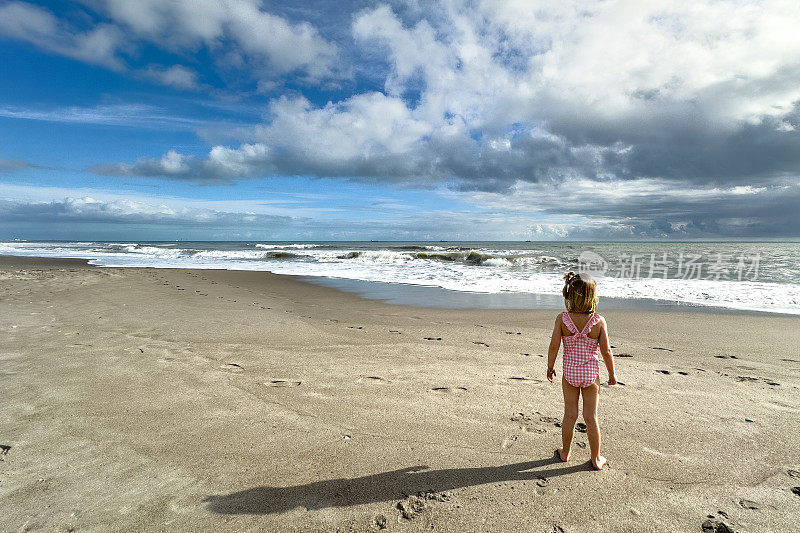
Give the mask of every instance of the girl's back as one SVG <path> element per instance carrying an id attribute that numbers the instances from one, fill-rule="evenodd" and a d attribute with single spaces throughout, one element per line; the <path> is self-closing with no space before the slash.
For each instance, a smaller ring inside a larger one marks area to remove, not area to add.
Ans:
<path id="1" fill-rule="evenodd" d="M 552 383 L 556 374 L 554 367 L 560 346 L 564 346 L 562 388 L 564 396 L 564 417 L 562 421 L 562 447 L 556 451 L 563 462 L 569 460 L 575 425 L 578 415 L 578 399 L 583 397 L 585 423 L 590 446 L 592 464 L 597 469 L 602 469 L 606 460 L 600 453 L 601 438 L 597 413 L 600 386 L 598 353 L 601 354 L 609 373 L 608 385 L 613 385 L 617 382 L 606 322 L 596 311 L 597 302 L 596 281 L 590 276 L 571 272 L 564 276 L 565 282 L 562 292 L 567 310 L 559 314 L 555 322 L 548 352 L 547 378 Z"/>
<path id="2" fill-rule="evenodd" d="M 589 321 L 595 316 L 603 318 L 595 313 L 575 313 L 565 312 L 579 332 L 584 330 Z M 599 339 L 602 329 L 600 322 L 598 319 L 587 334 L 588 337 L 594 339 Z M 563 312 L 561 328 L 563 338 L 574 334 L 564 321 Z"/>

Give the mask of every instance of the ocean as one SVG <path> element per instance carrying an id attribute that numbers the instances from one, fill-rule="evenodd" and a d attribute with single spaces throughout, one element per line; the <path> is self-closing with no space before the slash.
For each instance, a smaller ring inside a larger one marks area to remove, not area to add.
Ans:
<path id="1" fill-rule="evenodd" d="M 589 271 L 597 278 L 599 297 L 611 300 L 618 309 L 628 302 L 650 302 L 657 305 L 722 308 L 773 313 L 800 314 L 800 243 L 792 242 L 292 242 L 62 242 L 0 241 L 0 255 L 84 258 L 98 266 L 251 270 L 293 275 L 373 297 L 406 303 L 422 303 L 436 293 L 440 302 L 455 302 L 456 307 L 551 307 L 559 304 L 563 273 L 570 271 Z"/>

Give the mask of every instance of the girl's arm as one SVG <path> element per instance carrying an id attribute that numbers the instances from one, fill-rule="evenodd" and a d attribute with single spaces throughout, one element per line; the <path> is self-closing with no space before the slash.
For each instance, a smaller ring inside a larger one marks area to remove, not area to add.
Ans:
<path id="1" fill-rule="evenodd" d="M 556 374 L 554 368 L 561 342 L 562 332 L 561 328 L 562 324 L 562 317 L 559 313 L 555 322 L 548 351 L 548 360 L 547 379 L 552 383 Z"/>
<path id="2" fill-rule="evenodd" d="M 600 351 L 609 375 L 608 385 L 615 385 L 617 382 L 615 371 L 613 356 L 608 336 L 607 325 L 605 319 L 601 317 L 600 322 L 601 326 L 600 341 Z"/>

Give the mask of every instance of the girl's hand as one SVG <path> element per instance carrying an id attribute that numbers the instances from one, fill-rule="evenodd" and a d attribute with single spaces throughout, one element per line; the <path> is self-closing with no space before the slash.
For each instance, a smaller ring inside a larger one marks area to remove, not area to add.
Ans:
<path id="1" fill-rule="evenodd" d="M 547 371 L 547 378 L 549 382 L 553 383 L 554 377 L 556 376 L 556 372 L 553 368 L 549 368 Z"/>
<path id="2" fill-rule="evenodd" d="M 609 376 L 608 385 L 613 385 L 617 384 L 617 378 L 615 374 Z"/>

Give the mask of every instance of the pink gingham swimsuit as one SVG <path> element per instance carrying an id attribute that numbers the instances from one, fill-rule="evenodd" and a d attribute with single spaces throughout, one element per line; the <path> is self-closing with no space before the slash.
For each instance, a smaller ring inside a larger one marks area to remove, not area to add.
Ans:
<path id="1" fill-rule="evenodd" d="M 599 378 L 599 363 L 598 354 L 599 340 L 588 337 L 589 330 L 602 318 L 597 313 L 593 314 L 582 331 L 578 331 L 568 312 L 562 312 L 562 321 L 574 335 L 568 336 L 561 336 L 564 348 L 563 361 L 563 375 L 568 383 L 577 388 L 583 388 L 591 386 Z"/>

